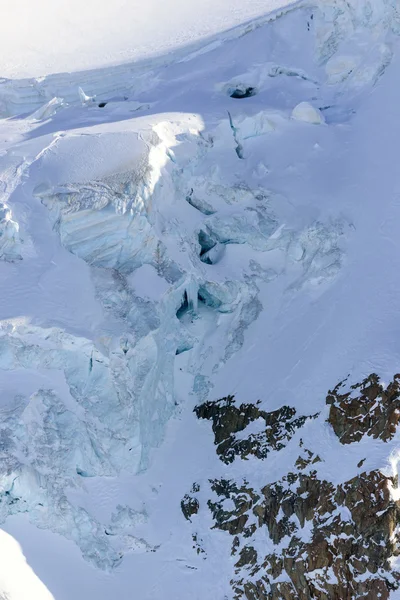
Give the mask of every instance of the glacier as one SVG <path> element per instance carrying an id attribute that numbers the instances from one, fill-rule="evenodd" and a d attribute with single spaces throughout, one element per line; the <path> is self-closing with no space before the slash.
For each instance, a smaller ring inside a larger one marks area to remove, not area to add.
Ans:
<path id="1" fill-rule="evenodd" d="M 0 439 L 0 524 L 27 546 L 46 540 L 43 563 L 30 551 L 36 569 L 57 598 L 85 598 L 88 585 L 97 598 L 138 596 L 143 600 L 186 599 L 194 588 L 199 599 L 232 597 L 229 541 L 219 532 L 211 534 L 212 516 L 201 516 L 195 543 L 207 550 L 207 560 L 198 549 L 191 555 L 193 539 L 179 512 L 180 501 L 194 480 L 219 476 L 220 465 L 208 446 L 213 435 L 193 418 L 193 405 L 233 393 L 272 412 L 288 402 L 303 415 L 322 414 L 305 426 L 315 452 L 324 457 L 325 477 L 335 485 L 356 475 L 356 464 L 368 453 L 368 466 L 397 472 L 397 438 L 389 447 L 378 442 L 344 450 L 326 429 L 323 394 L 351 370 L 355 378 L 376 369 L 388 380 L 396 371 L 398 350 L 393 338 L 398 292 L 392 278 L 398 267 L 394 237 L 398 205 L 398 183 L 393 179 L 395 156 L 388 157 L 380 120 L 390 97 L 386 126 L 393 126 L 397 96 L 389 82 L 397 76 L 400 15 L 396 0 L 320 0 L 296 2 L 162 57 L 73 73 L 54 73 L 34 78 L 9 77 L 0 80 L 0 275 L 4 288 L 0 300 Z M 233 465 L 235 477 L 246 477 L 260 485 L 280 480 L 291 459 L 297 433 L 279 455 L 272 451 L 265 475 L 252 459 Z M 70 566 L 56 565 L 53 578 L 45 566 L 53 541 L 65 550 Z M 69 568 L 79 573 L 75 583 L 60 584 Z M 158 581 L 148 583 L 153 568 Z M 197 496 L 205 502 L 203 486 Z"/>

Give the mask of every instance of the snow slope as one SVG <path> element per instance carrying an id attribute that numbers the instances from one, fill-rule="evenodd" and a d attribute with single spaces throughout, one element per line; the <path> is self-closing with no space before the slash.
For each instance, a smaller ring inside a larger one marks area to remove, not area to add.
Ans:
<path id="1" fill-rule="evenodd" d="M 208 559 L 194 551 L 190 525 L 183 518 L 179 504 L 193 482 L 228 474 L 261 485 L 280 479 L 294 459 L 299 436 L 306 435 L 309 448 L 323 458 L 320 470 L 335 485 L 356 475 L 360 459 L 366 457 L 367 469 L 397 470 L 398 435 L 390 443 L 369 439 L 352 446 L 341 446 L 326 423 L 326 393 L 349 373 L 353 381 L 377 371 L 386 382 L 398 371 L 399 351 L 397 339 L 399 179 L 397 173 L 399 42 L 400 23 L 396 3 L 389 0 L 363 1 L 322 0 L 282 10 L 220 35 L 217 43 L 198 45 L 157 60 L 111 68 L 103 65 L 130 59 L 136 54 L 118 55 L 126 38 L 113 35 L 101 69 L 75 74 L 0 81 L 0 218 L 0 355 L 1 517 L 3 528 L 19 542 L 30 566 L 48 590 L 38 588 L 38 598 L 139 598 L 143 600 L 230 600 L 232 567 L 229 541 L 223 532 L 211 529 L 212 517 L 203 516 L 199 531 Z M 229 471 L 216 457 L 211 428 L 192 414 L 196 403 L 232 394 L 271 412 L 289 403 L 301 415 L 321 414 L 279 452 L 271 453 L 263 470 L 253 461 L 236 461 Z M 205 2 L 199 28 L 189 39 L 220 31 L 227 4 L 219 4 L 213 25 Z M 26 599 L 11 570 L 0 570 L 2 593 L 11 600 Z M 31 75 L 69 68 L 61 45 L 56 63 L 30 62 Z M 262 12 L 257 2 L 232 15 L 229 27 Z M 160 29 L 153 46 L 158 54 L 167 50 L 168 29 Z M 187 6 L 173 26 L 186 31 Z M 92 54 L 77 69 L 97 66 Z"/>
<path id="2" fill-rule="evenodd" d="M 58 0 L 56 5 L 50 0 L 39 0 L 34 4 L 26 0 L 6 1 L 3 6 L 4 23 L 0 44 L 0 77 L 14 78 L 27 77 L 39 77 L 53 73 L 72 72 L 113 65 L 163 54 L 182 46 L 199 41 L 288 4 L 287 0 L 251 0 L 245 3 L 235 0 L 203 1 L 195 6 L 182 0 L 153 0 L 149 2 L 118 0 L 111 2 L 87 0 L 83 3 L 78 0 Z"/>

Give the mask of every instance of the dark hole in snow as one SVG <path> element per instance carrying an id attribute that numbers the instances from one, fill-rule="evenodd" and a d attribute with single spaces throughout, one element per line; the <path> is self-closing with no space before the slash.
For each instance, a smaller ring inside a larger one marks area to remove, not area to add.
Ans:
<path id="1" fill-rule="evenodd" d="M 200 286 L 198 297 L 199 302 L 203 303 L 204 305 L 210 307 L 208 308 L 218 309 L 221 305 L 222 304 L 220 300 L 211 294 L 204 286 Z"/>
<path id="2" fill-rule="evenodd" d="M 106 106 L 107 104 L 107 102 L 100 102 L 98 105 L 99 108 L 102 108 Z"/>
<path id="3" fill-rule="evenodd" d="M 212 265 L 213 264 L 209 256 L 207 255 L 202 255 L 204 256 L 200 256 L 201 261 L 206 264 Z"/>
<path id="4" fill-rule="evenodd" d="M 224 249 L 225 245 L 230 243 L 230 240 L 226 240 L 222 241 L 215 238 L 204 230 L 200 230 L 198 234 L 198 240 L 200 247 L 200 252 L 199 256 L 201 261 L 206 264 L 211 265 L 218 263 L 221 259 L 224 253 Z"/>
<path id="5" fill-rule="evenodd" d="M 183 297 L 183 299 L 181 305 L 177 311 L 175 316 L 179 319 L 180 319 L 186 314 L 189 308 L 187 292 L 185 290 Z"/>
<path id="6" fill-rule="evenodd" d="M 238 144 L 236 148 L 235 149 L 237 155 L 239 159 L 244 159 L 244 157 L 243 148 L 241 144 Z"/>
<path id="7" fill-rule="evenodd" d="M 207 233 L 204 230 L 200 230 L 198 235 L 198 239 L 200 246 L 201 250 L 200 251 L 200 257 L 201 257 L 214 247 L 216 245 L 216 241 Z"/>
<path id="8" fill-rule="evenodd" d="M 107 531 L 105 528 L 104 532 L 106 535 L 111 536 L 116 535 L 110 531 Z"/>
<path id="9" fill-rule="evenodd" d="M 192 346 L 186 345 L 182 345 L 176 349 L 175 355 L 179 355 L 190 350 L 191 350 Z M 177 403 L 176 404 L 177 406 Z"/>
<path id="10" fill-rule="evenodd" d="M 239 87 L 233 90 L 231 89 L 229 92 L 230 97 L 236 99 L 242 99 L 254 96 L 258 93 L 257 92 L 256 88 L 252 87 Z"/>
<path id="11" fill-rule="evenodd" d="M 208 254 L 210 250 L 211 250 L 216 246 L 217 242 L 207 233 L 201 229 L 198 235 L 198 239 L 200 246 L 200 259 L 203 263 L 211 265 L 213 262 Z"/>
<path id="12" fill-rule="evenodd" d="M 4 494 L 7 498 L 9 506 L 10 505 L 16 504 L 20 499 L 19 497 L 13 497 L 10 490 L 6 490 L 4 493 Z"/>
<path id="13" fill-rule="evenodd" d="M 81 476 L 82 477 L 89 477 L 88 473 L 84 471 L 77 467 L 76 470 L 77 475 Z"/>

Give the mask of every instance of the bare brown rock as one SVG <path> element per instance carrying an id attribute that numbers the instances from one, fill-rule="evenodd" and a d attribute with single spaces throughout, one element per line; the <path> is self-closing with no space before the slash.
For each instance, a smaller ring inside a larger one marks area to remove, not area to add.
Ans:
<path id="1" fill-rule="evenodd" d="M 198 418 L 211 420 L 218 457 L 227 464 L 232 463 L 237 456 L 244 460 L 249 455 L 253 455 L 257 458 L 261 459 L 265 458 L 270 450 L 280 450 L 285 447 L 298 428 L 302 427 L 307 419 L 316 418 L 318 414 L 296 417 L 296 410 L 288 406 L 284 406 L 274 412 L 267 412 L 259 409 L 259 404 L 244 404 L 236 405 L 234 396 L 228 396 L 216 401 L 208 401 L 198 406 L 194 410 Z M 259 419 L 264 422 L 260 429 L 260 433 L 249 433 L 248 437 L 237 439 L 236 434 L 245 430 L 248 425 Z"/>
<path id="2" fill-rule="evenodd" d="M 400 552 L 395 532 L 400 520 L 400 504 L 391 499 L 390 486 L 397 483 L 376 470 L 356 477 L 336 487 L 329 482 L 319 479 L 313 472 L 309 475 L 295 474 L 295 481 L 287 486 L 288 477 L 262 488 L 263 498 L 250 510 L 258 518 L 258 527 L 266 526 L 273 542 L 281 547 L 279 552 L 267 555 L 259 564 L 259 569 L 254 564 L 254 555 L 240 551 L 241 560 L 236 565 L 236 573 L 241 578 L 231 580 L 237 599 L 265 598 L 272 600 L 284 598 L 334 600 L 369 598 L 373 600 L 388 598 L 392 589 L 397 589 L 400 575 L 391 571 L 390 558 Z M 258 585 L 263 590 L 261 596 L 254 596 L 254 588 L 250 595 L 246 595 L 243 576 L 246 557 L 251 558 L 246 573 L 251 565 L 251 573 L 262 575 Z M 290 578 L 290 583 L 275 584 L 274 579 L 280 578 L 283 574 Z M 304 540 L 304 528 L 311 532 L 308 540 Z M 363 575 L 364 579 L 358 580 L 358 575 Z"/>
<path id="3" fill-rule="evenodd" d="M 337 485 L 319 476 L 321 458 L 306 448 L 301 438 L 299 455 L 290 471 L 278 481 L 256 488 L 246 481 L 222 478 L 209 481 L 211 496 L 203 509 L 212 511 L 213 527 L 232 536 L 231 554 L 235 559 L 231 584 L 235 600 L 388 600 L 392 591 L 400 588 L 400 573 L 392 569 L 392 558 L 400 555 L 400 502 L 393 498 L 391 490 L 398 485 L 397 478 L 389 477 L 378 470 L 365 471 Z M 288 444 L 297 429 L 315 415 L 296 417 L 295 409 L 285 406 L 271 414 L 261 410 L 258 404 L 236 404 L 233 396 L 215 402 L 207 402 L 195 409 L 198 418 L 211 420 L 218 457 L 229 466 L 237 457 L 246 458 L 250 455 L 263 460 L 271 449 L 280 450 Z M 386 388 L 382 385 L 378 376 L 373 374 L 344 392 L 344 381 L 330 391 L 326 401 L 330 406 L 329 421 L 342 444 L 348 444 L 369 436 L 387 441 L 393 437 L 400 419 L 400 375 L 396 375 Z M 247 427 L 254 420 L 262 420 L 260 434 L 243 435 Z M 265 552 L 260 543 L 264 535 L 266 542 Z M 364 463 L 364 458 L 357 465 L 360 471 Z M 196 510 L 203 510 L 199 503 Z"/>
<path id="4" fill-rule="evenodd" d="M 340 393 L 345 381 L 339 383 L 327 396 L 326 402 L 331 405 L 328 421 L 332 426 L 341 443 L 345 444 L 360 441 L 365 434 L 386 441 L 392 438 L 400 421 L 400 374 L 396 374 L 386 388 L 381 385 L 379 375 L 372 374 L 360 383 L 351 386 L 350 391 L 344 393 Z"/>
<path id="5" fill-rule="evenodd" d="M 191 521 L 191 516 L 192 516 L 198 512 L 199 508 L 199 504 L 197 500 L 197 499 L 191 497 L 187 494 L 186 494 L 181 502 L 181 508 L 184 515 L 187 520 Z"/>
<path id="6" fill-rule="evenodd" d="M 400 553 L 400 547 L 397 530 L 400 520 L 400 503 L 391 499 L 390 488 L 398 483 L 378 471 L 365 472 L 337 486 L 318 477 L 314 470 L 304 474 L 300 463 L 296 471 L 287 474 L 282 480 L 265 486 L 258 493 L 244 481 L 239 486 L 234 480 L 210 480 L 211 491 L 218 495 L 218 501 L 208 501 L 215 527 L 232 535 L 232 555 L 237 557 L 234 568 L 235 575 L 231 582 L 236 600 L 279 600 L 283 598 L 302 600 L 355 600 L 367 598 L 374 600 L 388 599 L 391 591 L 400 587 L 400 574 L 392 571 L 390 559 Z M 278 549 L 271 553 L 262 555 L 252 545 L 252 537 L 257 529 L 264 529 Z M 310 465 L 315 457 L 306 451 Z"/>

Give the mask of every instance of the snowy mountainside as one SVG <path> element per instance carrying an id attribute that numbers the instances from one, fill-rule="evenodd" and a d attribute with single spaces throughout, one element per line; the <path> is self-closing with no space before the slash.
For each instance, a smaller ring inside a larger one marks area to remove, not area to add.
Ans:
<path id="1" fill-rule="evenodd" d="M 238 0 L 204 0 L 196 5 L 180 0 L 153 0 L 147 3 L 136 0 L 116 0 L 112 3 L 93 0 L 86 0 L 84 5 L 78 0 L 58 0 L 56 11 L 52 0 L 40 0 L 37 6 L 26 0 L 17 0 L 7 6 L 5 16 L 6 23 L 0 43 L 0 53 L 2 57 L 2 77 L 12 78 L 29 77 L 41 78 L 50 74 L 92 70 L 106 66 L 118 66 L 147 58 L 153 59 L 190 44 L 204 44 L 209 37 L 263 15 L 267 12 L 286 6 L 291 3 L 284 0 L 250 0 L 244 4 Z"/>
<path id="2" fill-rule="evenodd" d="M 5 80 L 0 83 L 1 298 L 0 347 L 1 523 L 22 545 L 30 565 L 56 599 L 96 597 L 146 600 L 244 598 L 248 600 L 349 597 L 396 598 L 399 512 L 397 482 L 398 440 L 398 379 L 397 310 L 399 293 L 396 225 L 399 213 L 396 159 L 400 15 L 395 0 L 298 2 L 201 45 L 143 65 L 102 68 L 87 74 L 51 75 L 40 80 Z M 0 577 L 1 593 L 12 600 L 25 598 L 11 574 Z M 39 585 L 38 598 L 49 597 Z"/>

